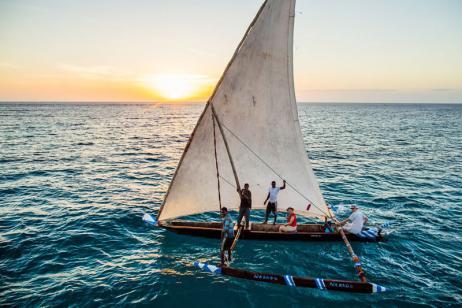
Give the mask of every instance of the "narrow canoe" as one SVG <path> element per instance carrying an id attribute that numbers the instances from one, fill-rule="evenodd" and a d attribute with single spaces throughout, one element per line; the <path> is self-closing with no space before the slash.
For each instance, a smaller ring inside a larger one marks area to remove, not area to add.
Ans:
<path id="1" fill-rule="evenodd" d="M 297 232 L 289 233 L 282 233 L 278 232 L 280 224 L 273 225 L 271 224 L 251 223 L 251 230 L 243 230 L 240 239 L 245 240 L 270 240 L 293 241 L 342 241 L 341 235 L 337 232 L 326 232 L 322 230 L 322 224 L 299 224 L 297 228 Z M 211 238 L 220 238 L 222 225 L 220 222 L 207 222 L 179 220 L 164 222 L 159 222 L 158 225 L 176 233 Z M 360 241 L 377 242 L 384 239 L 380 232 L 381 230 L 377 228 L 370 228 L 364 230 L 358 235 L 345 232 L 349 241 Z"/>

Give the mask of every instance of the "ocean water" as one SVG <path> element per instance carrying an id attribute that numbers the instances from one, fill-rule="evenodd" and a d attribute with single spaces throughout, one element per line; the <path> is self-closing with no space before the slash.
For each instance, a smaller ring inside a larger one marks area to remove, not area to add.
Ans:
<path id="1" fill-rule="evenodd" d="M 369 280 L 391 289 L 388 293 L 368 295 L 285 287 L 216 276 L 202 272 L 191 266 L 195 260 L 218 262 L 218 241 L 174 234 L 145 224 L 141 219 L 143 213 L 156 214 L 188 138 L 203 107 L 201 104 L 171 105 L 5 105 L 0 105 L 0 305 L 29 306 L 86 306 L 147 305 L 161 307 L 277 307 L 353 305 L 361 306 L 462 305 L 462 105 L 299 104 L 299 113 L 305 144 L 326 199 L 332 204 L 357 203 L 369 217 L 373 225 L 391 221 L 389 241 L 378 243 L 354 243 L 353 247 L 362 260 Z M 355 273 L 343 243 L 297 243 L 240 241 L 236 252 L 234 266 L 247 269 L 323 278 L 355 279 Z M 255 214 L 254 219 L 261 219 L 261 214 Z"/>

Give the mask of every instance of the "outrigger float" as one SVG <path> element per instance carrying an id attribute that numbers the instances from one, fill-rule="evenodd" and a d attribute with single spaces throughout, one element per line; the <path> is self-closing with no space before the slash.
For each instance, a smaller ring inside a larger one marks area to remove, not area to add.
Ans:
<path id="1" fill-rule="evenodd" d="M 275 284 L 286 285 L 290 287 L 295 287 L 316 288 L 322 290 L 342 291 L 346 292 L 367 293 L 379 293 L 387 291 L 385 287 L 372 283 L 342 280 L 300 277 L 288 275 L 279 275 L 271 273 L 264 273 L 248 271 L 225 266 L 221 267 L 207 264 L 196 261 L 193 265 L 199 268 L 210 273 L 250 280 Z"/>
<path id="2" fill-rule="evenodd" d="M 220 211 L 223 206 L 236 211 L 240 203 L 241 180 L 249 184 L 252 195 L 252 210 L 265 208 L 264 201 L 272 180 L 286 181 L 286 189 L 279 194 L 278 201 L 279 210 L 292 206 L 297 215 L 318 219 L 322 222 L 337 222 L 333 212 L 324 199 L 306 151 L 300 126 L 294 90 L 293 69 L 293 31 L 295 11 L 295 0 L 266 0 L 249 26 L 206 105 L 192 133 L 174 174 L 163 203 L 158 213 L 157 220 L 146 213 L 144 220 L 177 233 L 210 237 L 220 237 L 221 224 L 216 222 L 182 221 L 177 218 L 207 212 Z M 213 273 L 256 281 L 288 285 L 294 287 L 316 287 L 320 289 L 369 293 L 386 291 L 383 287 L 367 282 L 359 257 L 354 252 L 349 240 L 377 241 L 381 239 L 380 230 L 372 228 L 357 235 L 349 234 L 337 223 L 334 232 L 324 232 L 321 224 L 300 224 L 296 233 L 277 233 L 277 226 L 257 224 L 252 224 L 249 230 L 239 229 L 231 248 L 235 248 L 240 235 L 243 239 L 324 241 L 341 240 L 345 243 L 361 282 L 338 280 L 304 278 L 296 276 L 254 272 L 233 268 L 226 264 L 220 267 L 199 263 L 195 263 L 199 267 Z"/>

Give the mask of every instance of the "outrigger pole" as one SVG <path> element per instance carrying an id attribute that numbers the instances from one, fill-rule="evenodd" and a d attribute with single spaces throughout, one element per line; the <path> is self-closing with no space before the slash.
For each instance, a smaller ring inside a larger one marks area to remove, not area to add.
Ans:
<path id="1" fill-rule="evenodd" d="M 346 236 L 342 227 L 343 226 L 337 225 L 339 226 L 336 226 L 345 244 L 354 264 L 355 268 L 362 283 L 366 283 L 367 281 L 365 274 L 362 268 L 360 260 L 353 250 L 349 241 Z"/>

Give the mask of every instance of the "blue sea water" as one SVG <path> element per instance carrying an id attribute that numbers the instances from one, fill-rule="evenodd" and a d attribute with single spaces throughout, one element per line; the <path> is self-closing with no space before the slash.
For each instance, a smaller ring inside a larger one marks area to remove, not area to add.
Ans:
<path id="1" fill-rule="evenodd" d="M 462 105 L 332 104 L 299 104 L 299 113 L 305 144 L 326 199 L 332 204 L 357 203 L 375 224 L 393 221 L 389 241 L 378 243 L 353 243 L 353 247 L 362 260 L 369 280 L 392 289 L 387 293 L 370 295 L 323 291 L 264 284 L 213 275 L 199 271 L 191 265 L 196 260 L 218 262 L 218 240 L 177 235 L 145 224 L 141 219 L 142 214 L 157 212 L 183 149 L 202 109 L 202 104 L 102 105 L 46 105 L 0 104 L 0 305 L 29 306 L 87 306 L 144 305 L 172 307 L 238 307 L 284 307 L 350 305 L 364 306 L 462 305 L 462 191 Z M 273 242 L 240 241 L 238 245 L 234 265 L 240 268 L 321 278 L 355 279 L 355 272 L 343 243 Z"/>

